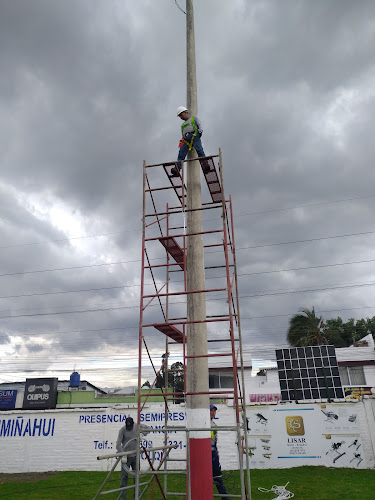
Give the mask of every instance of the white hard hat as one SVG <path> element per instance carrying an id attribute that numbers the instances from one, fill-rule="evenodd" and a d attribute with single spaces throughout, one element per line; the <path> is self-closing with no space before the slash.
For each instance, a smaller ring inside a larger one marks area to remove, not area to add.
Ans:
<path id="1" fill-rule="evenodd" d="M 182 106 L 180 106 L 179 108 L 178 106 L 177 112 L 177 116 L 179 116 L 182 112 L 187 111 L 188 111 L 186 107 Z"/>

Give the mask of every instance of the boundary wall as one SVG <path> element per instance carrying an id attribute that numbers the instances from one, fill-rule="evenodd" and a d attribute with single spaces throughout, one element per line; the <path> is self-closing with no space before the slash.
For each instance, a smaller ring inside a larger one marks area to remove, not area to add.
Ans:
<path id="1" fill-rule="evenodd" d="M 286 468 L 305 465 L 324 465 L 332 467 L 375 468 L 375 397 L 358 402 L 298 404 L 256 405 L 247 407 L 248 450 L 242 441 L 242 451 L 250 456 L 250 468 Z M 128 408 L 123 405 L 109 408 L 62 409 L 39 411 L 4 411 L 0 413 L 0 473 L 41 472 L 55 470 L 107 470 L 112 467 L 114 460 L 97 461 L 96 456 L 115 452 L 118 432 L 128 415 L 136 419 L 137 409 L 133 407 Z M 178 448 L 170 453 L 170 468 L 178 469 L 181 465 L 180 459 L 186 457 L 186 436 L 183 429 L 186 424 L 185 407 L 181 405 L 170 405 L 168 416 L 168 427 L 176 427 L 176 431 L 168 432 L 168 444 L 177 444 Z M 149 448 L 163 445 L 165 415 L 163 403 L 149 403 L 141 413 L 141 423 L 148 425 L 151 432 L 144 437 L 143 444 Z M 236 432 L 219 431 L 218 442 L 221 463 L 224 470 L 239 469 Z M 217 426 L 234 426 L 236 418 L 233 407 L 217 404 Z M 155 466 L 160 459 L 160 452 L 155 452 Z M 146 468 L 146 459 L 141 455 L 141 467 Z"/>

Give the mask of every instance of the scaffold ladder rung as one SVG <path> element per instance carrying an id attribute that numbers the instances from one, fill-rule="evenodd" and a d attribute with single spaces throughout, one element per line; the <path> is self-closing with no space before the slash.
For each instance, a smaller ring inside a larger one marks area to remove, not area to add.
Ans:
<path id="1" fill-rule="evenodd" d="M 213 157 L 209 157 L 204 159 L 200 159 L 201 164 L 203 173 L 213 202 L 222 202 L 222 191 L 219 179 L 217 173 Z"/>
<path id="2" fill-rule="evenodd" d="M 165 172 L 176 194 L 180 201 L 181 203 L 183 198 L 186 198 L 186 186 L 182 184 L 183 180 L 181 175 L 182 171 L 179 176 L 173 176 L 171 172 L 172 168 L 177 168 L 176 162 L 170 162 L 168 163 L 164 163 L 163 166 Z"/>
<path id="3" fill-rule="evenodd" d="M 184 254 L 183 250 L 179 245 L 173 236 L 167 236 L 165 237 L 158 238 L 161 243 L 176 262 L 181 268 L 183 271 L 184 269 Z"/>
<path id="4" fill-rule="evenodd" d="M 154 326 L 155 328 L 174 340 L 178 343 L 183 343 L 183 333 L 174 326 L 167 323 L 164 323 L 160 324 L 155 324 Z"/>

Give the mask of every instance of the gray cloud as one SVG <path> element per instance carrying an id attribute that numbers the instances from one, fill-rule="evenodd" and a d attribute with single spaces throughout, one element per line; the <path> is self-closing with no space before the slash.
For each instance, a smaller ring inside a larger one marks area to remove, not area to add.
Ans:
<path id="1" fill-rule="evenodd" d="M 88 0 L 50 1 L 3 1 L 0 23 L 0 95 L 2 114 L 0 129 L 2 264 L 3 283 L 1 313 L 5 343 L 1 355 L 9 364 L 9 374 L 33 369 L 62 370 L 65 377 L 76 362 L 87 370 L 93 383 L 105 385 L 114 375 L 106 363 L 118 355 L 127 368 L 117 386 L 134 379 L 138 340 L 142 191 L 142 162 L 172 161 L 177 153 L 180 125 L 174 114 L 178 105 L 185 103 L 185 17 L 170 1 L 125 3 L 115 0 L 94 4 Z M 199 105 L 199 115 L 204 125 L 203 143 L 207 153 L 216 154 L 219 146 L 223 149 L 225 188 L 233 197 L 238 266 L 246 357 L 273 357 L 272 348 L 284 344 L 288 317 L 302 307 L 314 307 L 326 317 L 373 317 L 373 288 L 364 286 L 375 278 L 372 262 L 272 273 L 268 271 L 372 260 L 373 234 L 330 238 L 373 230 L 374 197 L 374 191 L 373 91 L 375 7 L 373 1 L 255 2 L 209 0 L 195 3 Z M 164 348 L 164 338 L 150 334 L 150 349 L 159 355 Z M 147 311 L 147 321 L 160 321 L 156 306 Z M 214 312 L 225 302 L 209 301 L 207 307 Z M 98 290 L 61 294 L 55 292 L 86 289 Z M 75 268 L 37 274 L 29 271 Z M 279 244 L 315 238 L 315 242 Z M 332 290 L 302 292 L 326 286 Z M 204 224 L 212 229 L 211 213 Z M 162 203 L 174 199 L 163 193 Z M 160 173 L 154 172 L 154 180 L 160 182 Z M 157 272 L 157 280 L 163 282 L 164 275 Z M 327 201 L 361 198 L 333 203 Z M 253 297 L 270 293 L 279 295 Z"/>

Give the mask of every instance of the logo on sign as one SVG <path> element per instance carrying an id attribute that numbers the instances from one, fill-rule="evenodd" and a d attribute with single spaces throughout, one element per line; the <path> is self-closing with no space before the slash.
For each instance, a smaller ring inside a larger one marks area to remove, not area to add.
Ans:
<path id="1" fill-rule="evenodd" d="M 57 397 L 57 378 L 38 378 L 36 379 L 28 379 L 26 380 L 23 404 L 23 409 L 47 409 L 56 407 Z"/>
<path id="2" fill-rule="evenodd" d="M 289 416 L 285 418 L 287 434 L 290 436 L 300 436 L 305 434 L 304 427 L 303 418 L 300 416 Z"/>

